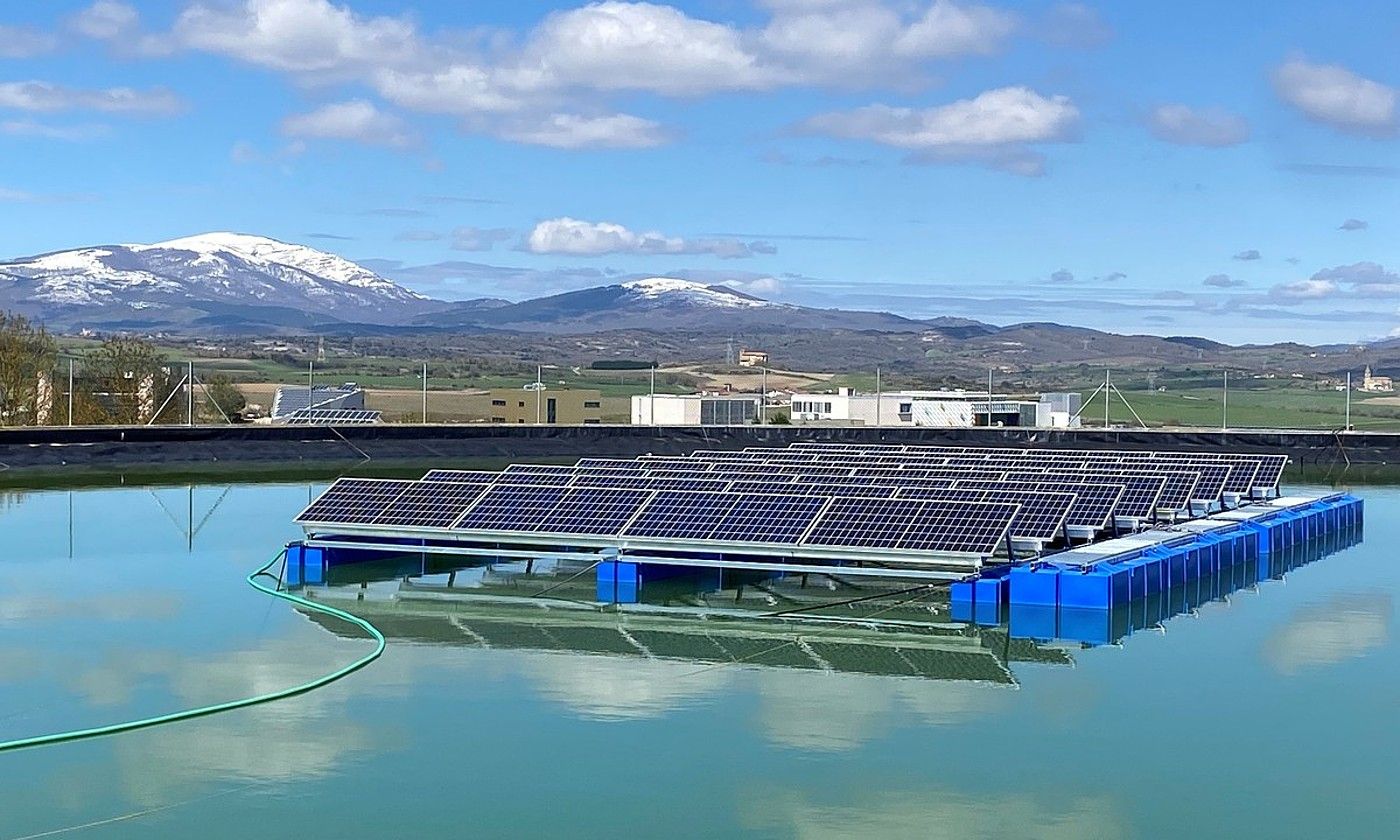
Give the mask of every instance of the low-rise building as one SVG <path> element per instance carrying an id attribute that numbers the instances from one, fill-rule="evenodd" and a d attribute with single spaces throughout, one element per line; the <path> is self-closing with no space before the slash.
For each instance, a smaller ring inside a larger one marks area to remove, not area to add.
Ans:
<path id="1" fill-rule="evenodd" d="M 490 392 L 490 423 L 571 425 L 602 423 L 602 399 L 600 391 L 587 389 L 568 389 L 553 391 L 546 388 L 526 388 L 522 389 L 495 389 Z"/>
<path id="2" fill-rule="evenodd" d="M 634 425 L 745 425 L 759 422 L 762 399 L 760 395 L 733 393 L 711 394 L 680 394 L 635 395 L 631 399 L 631 420 Z"/>
<path id="3" fill-rule="evenodd" d="M 1081 396 L 1076 393 L 1045 394 L 1035 399 L 1021 399 L 963 391 L 909 391 L 874 394 L 854 392 L 846 387 L 834 393 L 794 393 L 791 398 L 791 419 L 796 424 L 903 426 L 939 427 L 949 428 L 979 426 L 1072 427 L 1078 425 Z"/>

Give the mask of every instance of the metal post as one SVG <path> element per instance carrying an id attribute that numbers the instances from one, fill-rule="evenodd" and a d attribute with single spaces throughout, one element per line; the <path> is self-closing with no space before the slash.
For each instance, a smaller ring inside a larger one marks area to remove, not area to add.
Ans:
<path id="1" fill-rule="evenodd" d="M 655 382 L 655 361 L 650 367 L 650 383 L 649 390 L 648 413 L 649 425 L 657 426 L 654 414 Z"/>
<path id="2" fill-rule="evenodd" d="M 187 360 L 187 375 L 186 379 L 187 399 L 187 425 L 191 427 L 195 425 L 194 420 L 194 385 L 193 362 Z"/>
<path id="3" fill-rule="evenodd" d="M 69 361 L 68 384 L 68 426 L 73 426 L 74 388 L 74 372 L 75 360 L 71 357 Z"/>
<path id="4" fill-rule="evenodd" d="M 993 424 L 993 369 L 989 368 L 988 381 L 987 416 L 987 426 L 990 428 Z"/>
<path id="5" fill-rule="evenodd" d="M 877 365 L 876 372 L 876 393 L 877 397 L 876 412 L 876 425 L 878 429 L 882 424 L 882 394 L 881 371 L 880 366 Z"/>
<path id="6" fill-rule="evenodd" d="M 1228 370 L 1223 371 L 1222 400 L 1222 431 L 1228 428 Z"/>
<path id="7" fill-rule="evenodd" d="M 427 411 L 428 368 L 425 362 L 422 368 L 422 422 L 426 425 L 428 416 Z"/>
<path id="8" fill-rule="evenodd" d="M 542 388 L 542 364 L 537 366 L 537 378 L 535 383 L 536 401 L 536 425 L 540 424 L 541 420 Z"/>
<path id="9" fill-rule="evenodd" d="M 1111 383 L 1110 371 L 1106 368 L 1104 395 L 1105 399 L 1104 428 L 1108 429 L 1110 424 L 1109 413 L 1110 409 Z"/>
<path id="10" fill-rule="evenodd" d="M 311 393 L 314 389 L 314 360 L 308 360 L 308 401 L 311 401 Z"/>
<path id="11" fill-rule="evenodd" d="M 1350 407 L 1352 384 L 1351 372 L 1348 370 L 1346 384 L 1345 417 L 1344 430 L 1351 430 L 1350 415 Z"/>
<path id="12" fill-rule="evenodd" d="M 766 425 L 766 408 L 767 404 L 766 391 L 766 385 L 767 369 L 765 365 L 762 369 L 761 390 L 760 421 L 760 425 Z"/>

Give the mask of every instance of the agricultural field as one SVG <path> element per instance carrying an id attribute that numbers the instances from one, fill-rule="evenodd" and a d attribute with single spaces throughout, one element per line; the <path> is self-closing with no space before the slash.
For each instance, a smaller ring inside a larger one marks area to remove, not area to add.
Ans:
<path id="1" fill-rule="evenodd" d="M 1228 415 L 1223 410 L 1221 388 L 1160 391 L 1123 391 L 1124 397 L 1148 426 L 1177 426 L 1219 428 L 1226 422 L 1230 428 L 1342 429 L 1345 423 L 1347 396 L 1345 392 L 1297 387 L 1257 387 L 1231 388 L 1228 394 Z M 1353 392 L 1351 396 L 1351 424 L 1359 430 L 1400 429 L 1400 399 Z M 1110 402 L 1110 422 L 1115 425 L 1136 425 L 1136 420 L 1116 394 Z M 1093 399 L 1081 413 L 1085 425 L 1103 425 L 1103 401 L 1101 396 Z"/>

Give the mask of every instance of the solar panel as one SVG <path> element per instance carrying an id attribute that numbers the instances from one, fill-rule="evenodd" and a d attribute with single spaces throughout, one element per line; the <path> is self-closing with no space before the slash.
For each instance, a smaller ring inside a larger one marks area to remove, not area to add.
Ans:
<path id="1" fill-rule="evenodd" d="M 488 471 L 454 470 L 446 469 L 435 469 L 429 471 L 422 477 L 421 481 L 452 482 L 470 484 L 485 484 L 492 483 L 500 477 L 500 473 Z"/>
<path id="2" fill-rule="evenodd" d="M 1067 514 L 1066 525 L 1102 529 L 1107 527 L 1126 488 L 1119 484 L 1055 481 L 990 481 L 968 480 L 957 482 L 956 487 L 969 487 L 1003 491 L 1066 492 L 1074 494 L 1075 500 Z"/>
<path id="3" fill-rule="evenodd" d="M 993 554 L 1004 537 L 1019 506 L 1015 504 L 901 499 L 835 499 L 803 541 L 807 545 L 901 549 L 943 552 Z"/>
<path id="4" fill-rule="evenodd" d="M 1124 491 L 1114 510 L 1116 516 L 1148 520 L 1154 516 L 1165 481 L 1164 477 L 1139 474 L 1114 474 L 1110 472 L 1101 473 L 1087 470 L 1082 473 L 1008 473 L 1007 478 L 1011 480 L 1048 482 L 1055 484 L 1075 481 L 1108 483 L 1121 485 Z"/>
<path id="5" fill-rule="evenodd" d="M 297 522 L 318 523 L 370 524 L 383 509 L 415 482 L 404 480 L 372 479 L 367 478 L 340 478 L 295 518 Z"/>
<path id="6" fill-rule="evenodd" d="M 287 425 L 357 425 L 372 424 L 380 422 L 382 412 L 357 409 L 312 409 L 308 408 L 295 411 L 279 418 L 278 422 Z"/>
<path id="7" fill-rule="evenodd" d="M 647 475 L 621 476 L 596 476 L 581 474 L 576 476 L 569 487 L 586 487 L 649 490 L 661 490 L 722 491 L 728 488 L 730 481 L 720 478 L 691 479 L 654 477 Z"/>
<path id="8" fill-rule="evenodd" d="M 899 490 L 899 498 L 948 501 L 991 502 L 1006 502 L 1019 504 L 1020 508 L 1012 521 L 1010 532 L 1013 537 L 1049 541 L 1059 537 L 1076 498 L 1075 493 L 1022 490 L 990 490 L 967 488 L 906 487 Z"/>
<path id="9" fill-rule="evenodd" d="M 600 535 L 617 534 L 640 508 L 650 495 L 650 491 L 612 488 L 573 488 L 568 490 L 558 503 L 536 522 L 531 529 L 537 531 Z"/>
<path id="10" fill-rule="evenodd" d="M 699 540 L 708 539 L 714 530 L 739 500 L 740 496 L 734 494 L 658 491 L 622 533 L 628 536 Z"/>
<path id="11" fill-rule="evenodd" d="M 828 500 L 820 497 L 806 496 L 765 496 L 750 494 L 741 494 L 734 505 L 718 523 L 710 538 L 716 540 L 773 543 L 795 543 L 811 525 Z"/>
<path id="12" fill-rule="evenodd" d="M 452 527 L 458 529 L 506 531 L 533 531 L 536 523 L 557 504 L 567 491 L 562 487 L 538 485 L 497 484 L 490 487 L 466 512 Z"/>
<path id="13" fill-rule="evenodd" d="M 485 485 L 457 482 L 419 481 L 414 483 L 385 507 L 374 520 L 374 524 L 394 525 L 408 527 L 444 528 L 450 526 L 486 489 Z"/>
<path id="14" fill-rule="evenodd" d="M 1255 475 L 1252 483 L 1254 487 L 1267 488 L 1277 488 L 1280 482 L 1289 459 L 1286 455 L 1265 455 L 1259 456 L 1262 460 L 1260 465 L 1259 472 Z"/>

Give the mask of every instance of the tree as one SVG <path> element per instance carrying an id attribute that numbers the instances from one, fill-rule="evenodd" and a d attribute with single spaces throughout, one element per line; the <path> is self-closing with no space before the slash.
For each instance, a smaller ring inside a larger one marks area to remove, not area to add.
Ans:
<path id="1" fill-rule="evenodd" d="M 0 311 L 0 425 L 35 425 L 51 415 L 54 402 L 53 377 L 57 357 L 55 342 L 43 328 L 35 326 L 22 315 Z"/>
<path id="2" fill-rule="evenodd" d="M 790 425 L 790 420 L 789 415 L 785 412 L 779 411 L 772 416 L 768 421 L 770 425 Z"/>
<path id="3" fill-rule="evenodd" d="M 221 419 L 226 415 L 230 421 L 247 406 L 247 400 L 241 390 L 237 388 L 226 374 L 216 373 L 205 380 L 204 384 L 207 389 L 207 394 L 218 407 L 210 406 L 212 410 L 207 413 L 212 415 L 209 419 Z"/>
<path id="4" fill-rule="evenodd" d="M 167 399 L 174 390 L 176 382 L 153 344 L 137 338 L 118 337 L 107 339 L 87 362 L 90 384 L 94 387 L 96 400 L 103 406 L 106 423 L 140 425 L 152 420 L 159 410 L 163 419 L 176 423 L 184 409 L 183 405 L 167 405 Z"/>

